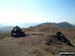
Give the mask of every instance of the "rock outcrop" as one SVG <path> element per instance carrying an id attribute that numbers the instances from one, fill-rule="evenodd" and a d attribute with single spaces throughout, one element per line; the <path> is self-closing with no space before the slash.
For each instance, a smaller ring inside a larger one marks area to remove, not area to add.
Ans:
<path id="1" fill-rule="evenodd" d="M 56 34 L 56 38 L 60 41 L 61 41 L 67 44 L 68 45 L 73 46 L 69 40 L 64 36 L 65 35 L 60 32 L 57 32 Z"/>
<path id="2" fill-rule="evenodd" d="M 49 39 L 46 44 L 49 45 L 52 43 L 59 44 L 65 43 L 66 44 L 70 46 L 73 46 L 69 40 L 64 36 L 65 35 L 60 32 L 57 32 L 56 35 L 49 36 Z"/>

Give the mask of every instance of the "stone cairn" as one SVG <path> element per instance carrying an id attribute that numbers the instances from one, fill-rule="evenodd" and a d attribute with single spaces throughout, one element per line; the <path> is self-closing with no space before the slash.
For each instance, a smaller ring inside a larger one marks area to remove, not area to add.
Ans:
<path id="1" fill-rule="evenodd" d="M 16 28 L 15 26 L 11 32 L 11 36 L 19 38 L 20 37 L 25 37 L 25 34 L 19 26 L 16 26 Z"/>

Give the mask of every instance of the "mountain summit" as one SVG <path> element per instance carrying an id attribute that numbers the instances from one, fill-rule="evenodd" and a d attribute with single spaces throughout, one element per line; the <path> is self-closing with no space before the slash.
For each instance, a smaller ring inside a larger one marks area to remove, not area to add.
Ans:
<path id="1" fill-rule="evenodd" d="M 50 27 L 63 28 L 75 28 L 73 25 L 67 22 L 56 23 L 52 23 L 48 22 L 47 23 L 43 23 L 36 26 L 37 27 Z"/>

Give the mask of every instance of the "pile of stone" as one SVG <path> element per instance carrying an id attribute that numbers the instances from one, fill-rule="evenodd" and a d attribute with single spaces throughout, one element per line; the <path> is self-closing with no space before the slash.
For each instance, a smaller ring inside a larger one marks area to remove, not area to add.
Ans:
<path id="1" fill-rule="evenodd" d="M 15 26 L 11 32 L 11 36 L 19 38 L 17 37 L 25 37 L 26 35 L 25 34 L 19 26 L 16 26 L 16 28 Z"/>

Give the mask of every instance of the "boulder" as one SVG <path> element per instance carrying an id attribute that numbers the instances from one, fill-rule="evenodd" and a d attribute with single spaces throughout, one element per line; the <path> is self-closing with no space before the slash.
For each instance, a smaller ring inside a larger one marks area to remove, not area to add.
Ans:
<path id="1" fill-rule="evenodd" d="M 11 32 L 11 36 L 19 38 L 17 37 L 25 37 L 25 34 L 19 26 L 16 26 L 16 28 L 15 26 Z"/>

